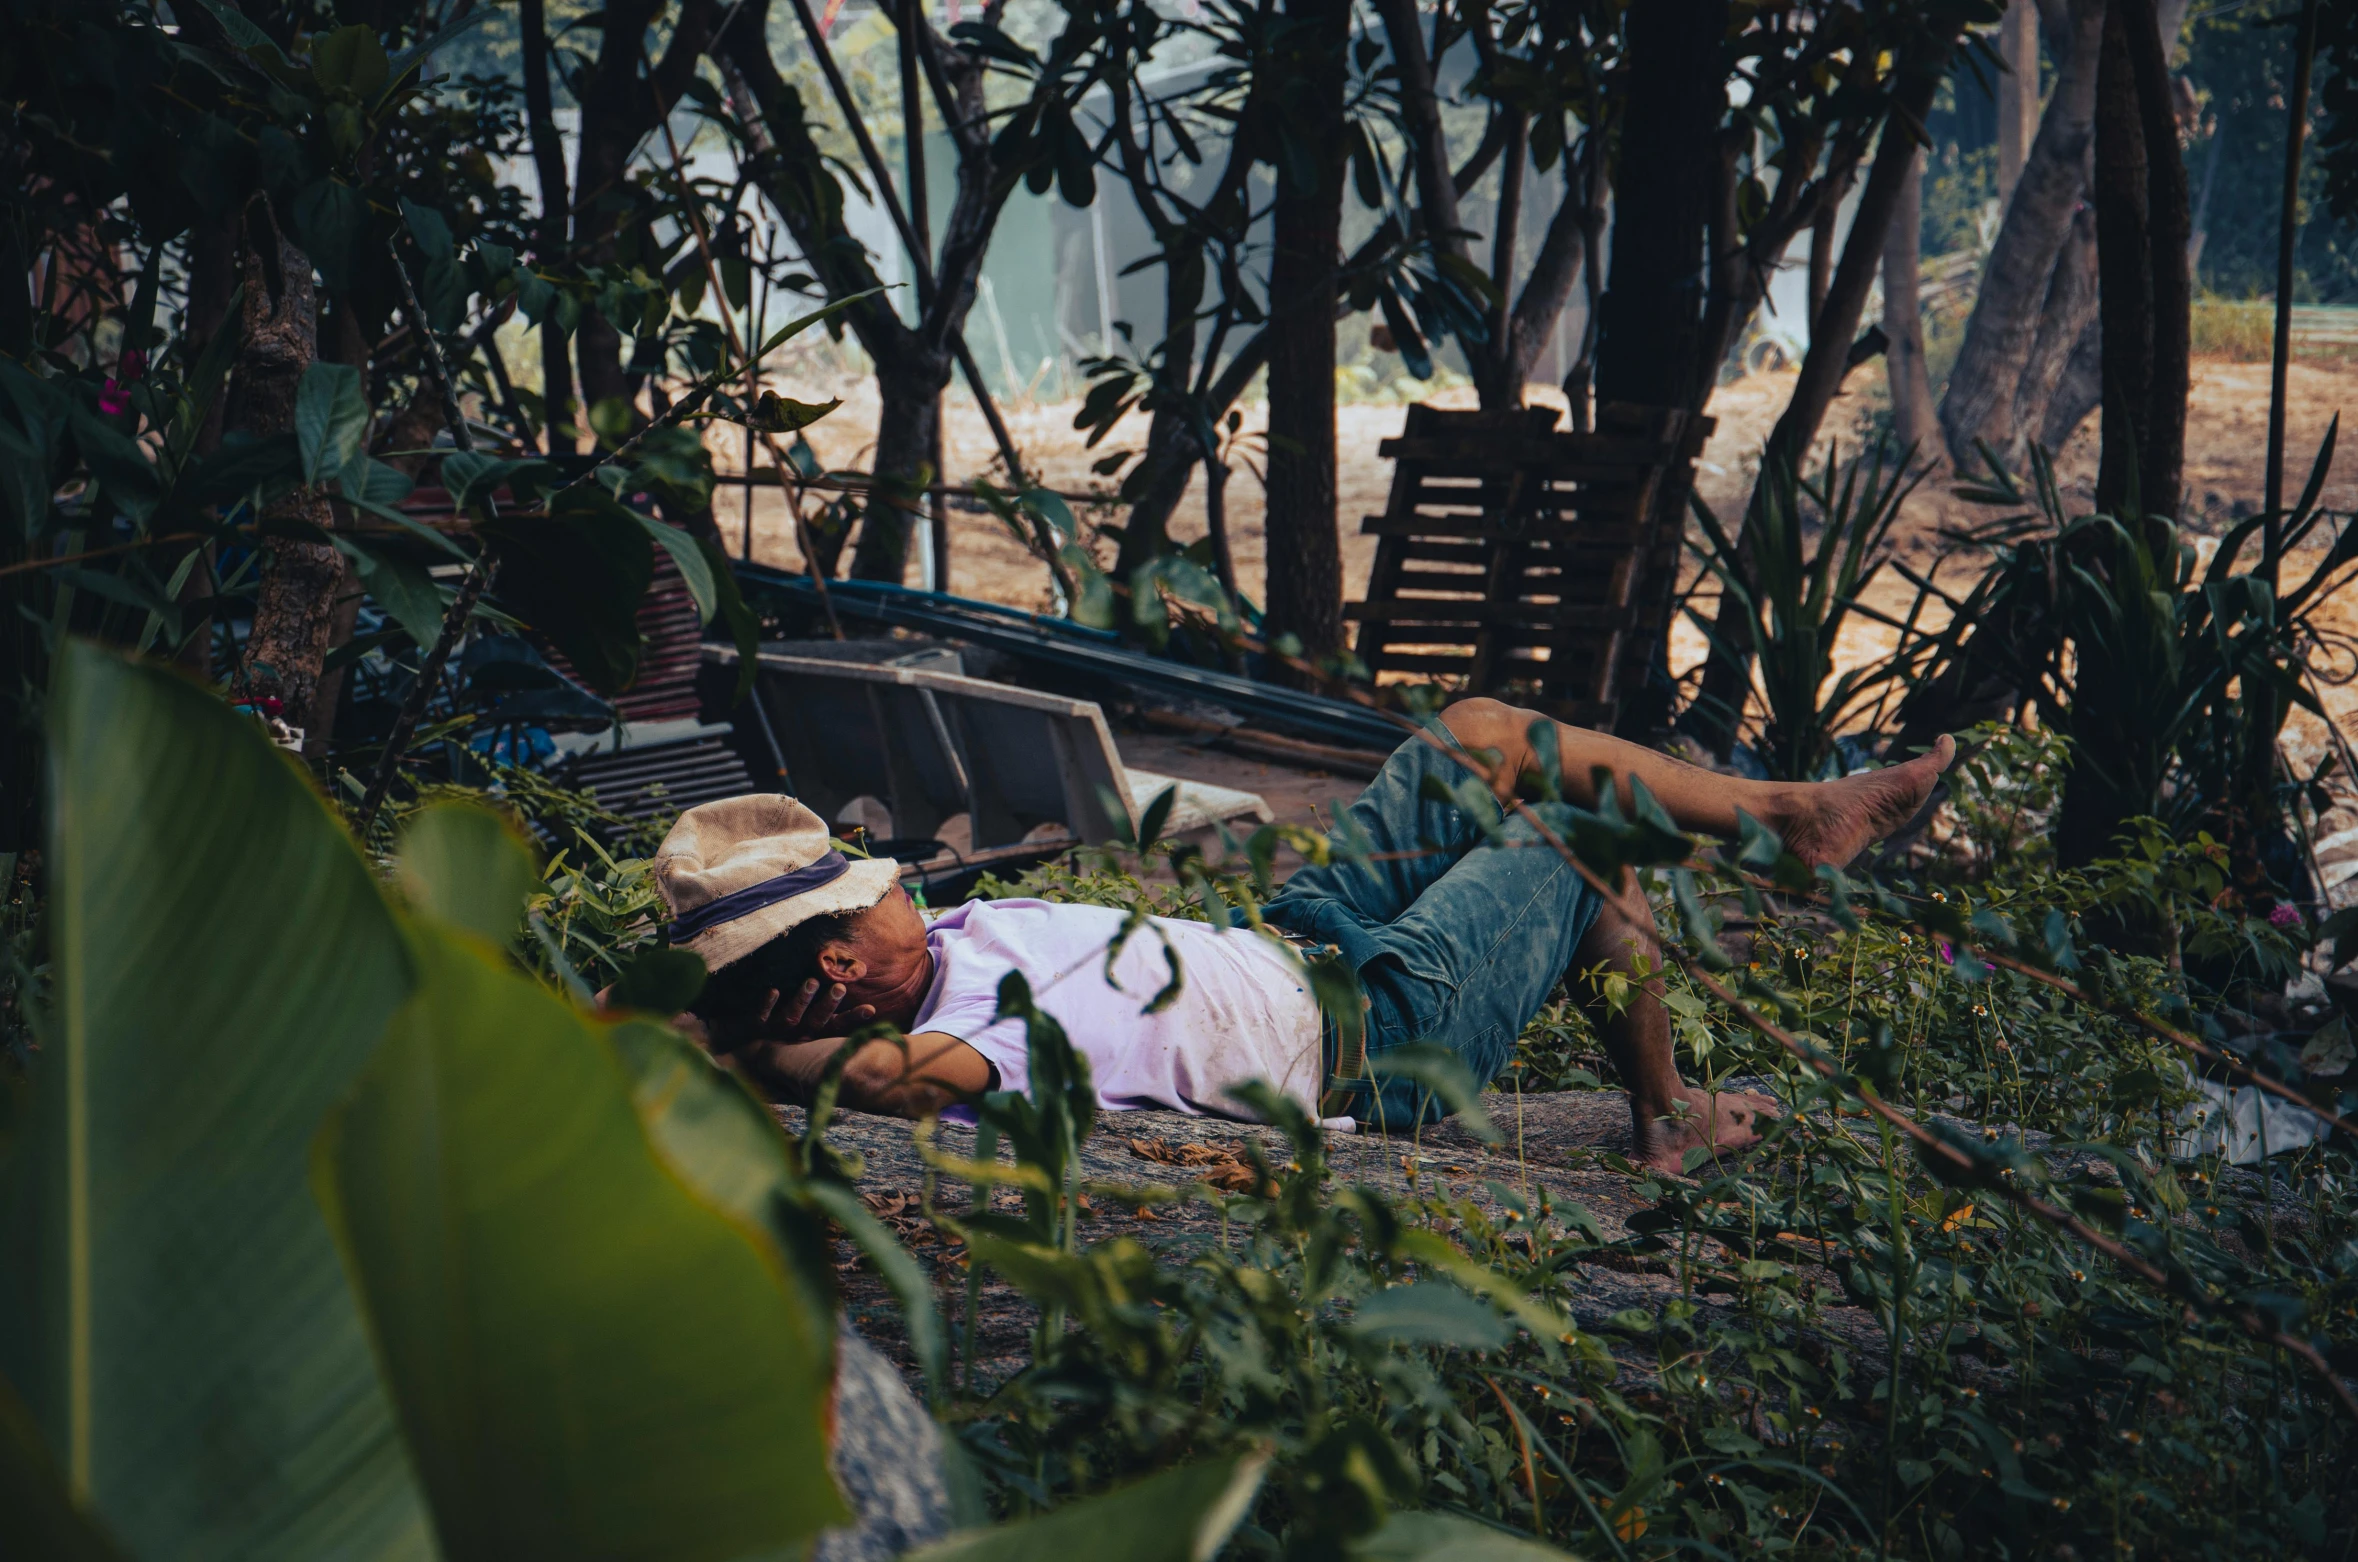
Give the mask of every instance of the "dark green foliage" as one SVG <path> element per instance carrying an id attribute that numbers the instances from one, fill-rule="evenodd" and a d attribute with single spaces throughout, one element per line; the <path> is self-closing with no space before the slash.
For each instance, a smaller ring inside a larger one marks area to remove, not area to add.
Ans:
<path id="1" fill-rule="evenodd" d="M 1833 446 L 1815 483 L 1784 462 L 1769 473 L 1747 518 L 1741 549 L 1698 496 L 1690 500 L 1709 546 L 1690 545 L 1751 621 L 1751 641 L 1757 648 L 1764 721 L 1756 751 L 1771 775 L 1784 780 L 1822 780 L 1847 770 L 1835 746 L 1838 735 L 1863 722 L 1871 728 L 1896 687 L 1908 679 L 1932 643 L 1914 631 L 1929 592 L 1920 587 L 1893 654 L 1834 676 L 1834 656 L 1846 622 L 1890 561 L 1886 546 L 1893 522 L 1922 475 L 1907 472 L 1913 450 L 1895 458 L 1881 445 L 1844 463 Z M 1714 626 L 1690 608 L 1689 617 L 1711 638 Z M 1743 712 L 1714 717 L 1733 726 Z"/>
<path id="2" fill-rule="evenodd" d="M 2198 280 L 2211 291 L 2234 298 L 2274 294 L 2287 117 L 2300 5 L 2293 3 L 2228 12 L 2195 6 L 2184 35 L 2185 77 L 2205 99 L 2202 132 L 2185 149 L 2190 195 L 2201 210 Z M 2352 160 L 2353 135 L 2358 135 L 2357 56 L 2347 7 L 2321 4 L 2321 51 L 2311 99 L 2311 156 L 2306 159 L 2301 189 L 2305 218 L 2296 247 L 2296 298 L 2302 302 L 2348 302 L 2358 283 L 2358 171 Z"/>

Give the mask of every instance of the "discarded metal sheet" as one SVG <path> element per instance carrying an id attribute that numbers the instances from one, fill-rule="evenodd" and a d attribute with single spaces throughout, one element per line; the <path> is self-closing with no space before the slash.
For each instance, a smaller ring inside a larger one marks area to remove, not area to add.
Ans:
<path id="1" fill-rule="evenodd" d="M 1333 744 L 1389 753 L 1408 732 L 1400 719 L 1359 704 L 1255 682 L 1247 678 L 1154 657 L 1124 647 L 1112 635 L 990 603 L 876 582 L 836 579 L 827 588 L 837 616 L 845 620 L 907 628 L 992 649 L 1066 674 L 1081 673 L 1119 685 L 1184 700 L 1200 700 L 1226 708 L 1257 724 Z M 815 612 L 817 596 L 806 575 L 742 561 L 733 567 L 744 584 Z"/>

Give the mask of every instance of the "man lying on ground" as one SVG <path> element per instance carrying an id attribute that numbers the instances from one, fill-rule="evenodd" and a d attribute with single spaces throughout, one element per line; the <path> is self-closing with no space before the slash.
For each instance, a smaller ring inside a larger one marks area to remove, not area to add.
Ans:
<path id="1" fill-rule="evenodd" d="M 793 799 L 760 794 L 702 805 L 683 813 L 656 856 L 656 882 L 674 914 L 673 943 L 701 954 L 713 974 L 692 1012 L 707 1046 L 779 1100 L 804 1099 L 848 1033 L 871 1021 L 891 1022 L 907 1039 L 871 1041 L 848 1060 L 838 1099 L 853 1109 L 918 1118 L 985 1089 L 1027 1087 L 1027 1041 L 1020 1023 L 995 1019 L 1001 978 L 1015 970 L 1089 1063 L 1101 1107 L 1234 1113 L 1229 1088 L 1259 1077 L 1319 1116 L 1321 1100 L 1366 1126 L 1408 1127 L 1423 1103 L 1416 1085 L 1359 1077 L 1307 989 L 1298 958 L 1264 935 L 1157 917 L 1108 961 L 1124 912 L 1022 899 L 967 903 L 927 921 L 899 887 L 895 862 L 849 860 L 831 848 L 825 823 Z M 1447 709 L 1436 732 L 1406 741 L 1349 809 L 1347 831 L 1369 858 L 1302 869 L 1264 909 L 1265 920 L 1301 948 L 1331 947 L 1357 977 L 1366 999 L 1364 1052 L 1371 1059 L 1420 1039 L 1448 1046 L 1480 1082 L 1496 1078 L 1554 987 L 1600 964 L 1628 974 L 1660 968 L 1655 929 L 1606 902 L 1523 816 L 1509 814 L 1500 848 L 1463 809 L 1424 797 L 1424 778 L 1482 776 L 1503 800 L 1541 769 L 1528 735 L 1542 716 L 1492 700 L 1470 698 Z M 1814 785 L 1753 782 L 1712 773 L 1622 740 L 1556 723 L 1559 771 L 1568 801 L 1593 808 L 1595 770 L 1642 780 L 1681 830 L 1732 837 L 1741 810 L 1775 829 L 1805 862 L 1843 864 L 1906 822 L 1953 756 L 1952 741 L 1899 766 Z M 1590 1007 L 1630 1101 L 1638 1155 L 1674 1171 L 1689 1147 L 1735 1150 L 1754 1142 L 1764 1097 L 1700 1091 L 1679 1079 L 1658 984 L 1614 1015 L 1601 1009 L 1592 983 L 1570 982 Z M 1148 1012 L 1171 976 L 1165 947 L 1182 974 L 1176 999 Z"/>

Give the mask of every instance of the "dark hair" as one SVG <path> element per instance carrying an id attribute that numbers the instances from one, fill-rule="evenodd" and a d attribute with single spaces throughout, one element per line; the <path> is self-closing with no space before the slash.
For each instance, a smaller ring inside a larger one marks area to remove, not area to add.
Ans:
<path id="1" fill-rule="evenodd" d="M 816 915 L 710 975 L 705 986 L 690 1009 L 717 1036 L 737 1033 L 752 1025 L 771 989 L 789 995 L 818 973 L 819 952 L 827 942 L 846 938 L 861 912 L 849 911 Z"/>

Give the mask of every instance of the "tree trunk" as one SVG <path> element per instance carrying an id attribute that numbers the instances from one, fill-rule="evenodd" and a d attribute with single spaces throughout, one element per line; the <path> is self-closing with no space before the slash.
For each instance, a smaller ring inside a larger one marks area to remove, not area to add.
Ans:
<path id="1" fill-rule="evenodd" d="M 920 359 L 907 363 L 879 360 L 876 369 L 880 400 L 880 416 L 873 468 L 876 485 L 866 500 L 851 572 L 854 578 L 905 584 L 912 524 L 922 519 L 922 481 L 932 461 L 942 397 L 952 365 L 944 356 L 930 362 Z"/>
<path id="2" fill-rule="evenodd" d="M 2050 452 L 2060 452 L 2102 400 L 2102 323 L 2093 317 L 2094 298 L 2090 298 L 2090 318 L 2069 352 L 2041 419 L 2040 443 Z"/>
<path id="3" fill-rule="evenodd" d="M 1808 319 L 1814 323 L 1824 312 L 1833 272 L 1836 228 L 1839 212 L 1838 204 L 1828 202 L 1818 213 L 1811 225 L 1808 257 L 1807 298 Z"/>
<path id="4" fill-rule="evenodd" d="M 1313 660 L 1341 649 L 1341 572 L 1336 491 L 1334 365 L 1343 176 L 1345 61 L 1352 11 L 1350 0 L 1288 0 L 1287 17 L 1305 25 L 1296 68 L 1297 120 L 1290 128 L 1313 149 L 1310 169 L 1301 170 L 1275 146 L 1266 149 L 1280 167 L 1269 288 L 1270 341 L 1264 632 L 1272 640 L 1290 633 Z M 1301 681 L 1288 670 L 1272 669 L 1282 681 Z"/>
<path id="5" fill-rule="evenodd" d="M 1901 445 L 1925 457 L 1936 453 L 1938 430 L 1924 353 L 1919 273 L 1923 153 L 1919 150 L 1912 160 L 1895 205 L 1883 253 L 1885 360 L 1894 435 Z"/>
<path id="6" fill-rule="evenodd" d="M 1488 411 L 1521 408 L 1527 387 L 1527 365 L 1517 362 L 1513 349 L 1511 305 L 1529 151 L 1528 123 L 1516 112 L 1510 127 L 1506 149 L 1502 156 L 1500 195 L 1495 209 L 1490 276 L 1501 297 L 1490 311 L 1489 340 L 1476 355 L 1476 379 L 1480 405 Z"/>
<path id="7" fill-rule="evenodd" d="M 1902 64 L 1889 115 L 1840 260 L 1830 280 L 1825 308 L 1811 323 L 1810 342 L 1791 399 L 1767 442 L 1739 544 L 1740 569 L 1749 570 L 1754 529 L 1749 523 L 1780 467 L 1799 469 L 1853 361 L 1852 348 L 1897 205 L 1921 154 L 1915 136 L 1937 90 L 1952 50 L 1945 38 L 1938 50 Z M 1731 752 L 1750 687 L 1753 649 L 1751 614 L 1733 593 L 1723 593 L 1714 622 L 1713 643 L 1695 708 L 1697 730 L 1715 754 L 1723 758 Z"/>
<path id="8" fill-rule="evenodd" d="M 2154 501 L 2141 483 L 2154 379 L 2154 281 L 2150 264 L 2147 156 L 2128 41 L 2128 0 L 2111 0 L 2104 23 L 2095 124 L 2096 169 L 2093 183 L 2098 241 L 2103 384 L 2102 441 L 2095 499 L 2097 510 L 2134 522 Z"/>
<path id="9" fill-rule="evenodd" d="M 570 202 L 561 136 L 553 115 L 544 0 L 520 0 L 523 80 L 533 159 L 541 189 L 541 213 L 535 236 L 535 257 L 543 267 L 559 265 L 567 252 Z M 543 383 L 543 415 L 550 454 L 570 454 L 578 449 L 577 413 L 573 403 L 573 379 L 567 340 L 554 310 L 544 318 L 538 333 Z"/>
<path id="10" fill-rule="evenodd" d="M 2165 46 L 2153 0 L 2114 0 L 2126 14 L 2128 53 L 2146 161 L 2147 272 L 2152 303 L 2150 373 L 2145 437 L 2140 450 L 2141 482 L 2146 513 L 2175 520 L 2180 511 L 2185 449 L 2185 423 L 2190 391 L 2189 193 Z"/>
<path id="11" fill-rule="evenodd" d="M 2012 0 L 2000 25 L 2000 48 L 2004 69 L 1998 80 L 1997 191 L 2001 209 L 2009 200 L 2036 134 L 2039 111 L 2040 84 L 2038 18 L 2029 0 Z"/>
<path id="12" fill-rule="evenodd" d="M 2071 0 L 2072 40 L 1985 268 L 1963 343 L 1938 412 L 1951 458 L 1960 471 L 1978 467 L 1977 442 L 1985 442 L 2004 457 L 2016 456 L 2022 432 L 2013 421 L 2018 391 L 2035 341 L 2057 259 L 2088 184 L 2087 161 L 2092 140 L 2097 70 L 2107 0 Z"/>
<path id="13" fill-rule="evenodd" d="M 1134 569 L 1169 551 L 1167 523 L 1186 493 L 1194 467 L 1203 457 L 1188 392 L 1196 371 L 1197 321 L 1207 276 L 1204 264 L 1185 264 L 1181 255 L 1168 253 L 1164 269 L 1166 332 L 1158 365 L 1166 383 L 1152 392 L 1153 408 L 1146 446 L 1140 461 L 1145 485 L 1125 524 L 1116 564 L 1116 576 L 1126 580 Z"/>
<path id="14" fill-rule="evenodd" d="M 2096 403 L 2093 393 L 2080 403 L 2076 384 L 2070 397 L 2058 402 L 2083 346 L 2089 360 L 2087 379 L 2091 388 L 2096 382 L 2094 363 L 2100 336 L 2097 324 L 2098 286 L 2094 212 L 2084 204 L 2074 215 L 2066 240 L 2056 262 L 2034 340 L 2018 388 L 2012 424 L 2024 440 L 2035 438 L 2052 454 Z M 2051 430 L 2051 413 L 2065 418 L 2059 438 Z"/>
<path id="15" fill-rule="evenodd" d="M 266 553 L 246 654 L 252 698 L 277 701 L 281 718 L 296 727 L 309 723 L 316 702 L 343 559 L 334 546 L 289 535 L 283 528 L 296 525 L 326 530 L 333 524 L 327 501 L 316 490 L 299 489 L 267 506 L 262 516 Z M 317 356 L 317 304 L 309 258 L 281 235 L 264 206 L 256 205 L 244 266 L 243 336 L 238 367 L 244 421 L 253 434 L 264 437 L 292 432 L 299 384 Z"/>
<path id="16" fill-rule="evenodd" d="M 1699 410 L 1711 386 L 1700 366 L 1701 317 L 1705 298 L 1705 235 L 1720 157 L 1718 129 L 1726 107 L 1720 48 L 1728 17 L 1728 0 L 1650 0 L 1628 12 L 1629 93 L 1615 183 L 1610 277 L 1601 303 L 1595 384 L 1597 399 Z"/>

